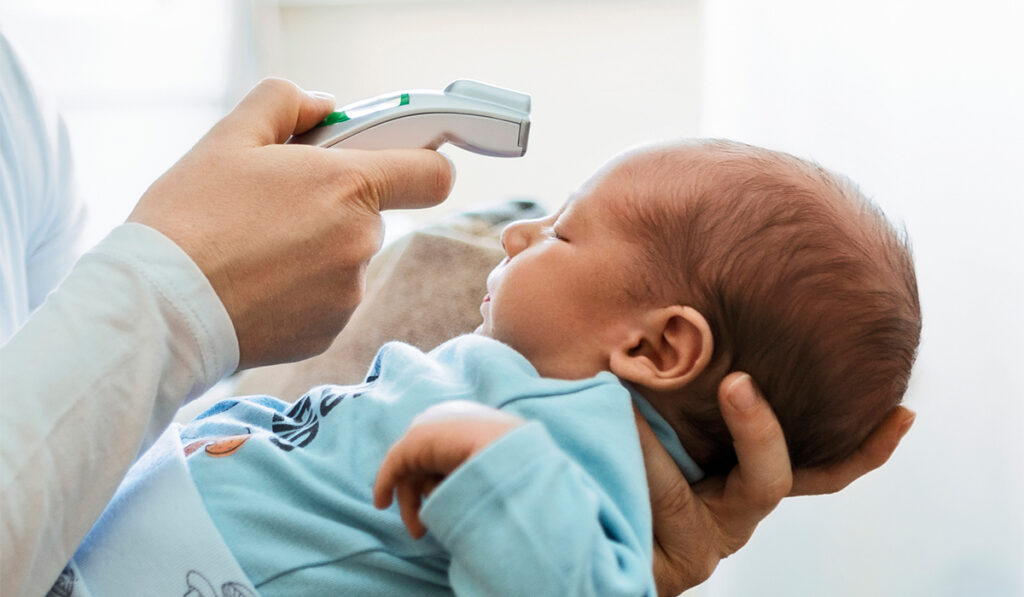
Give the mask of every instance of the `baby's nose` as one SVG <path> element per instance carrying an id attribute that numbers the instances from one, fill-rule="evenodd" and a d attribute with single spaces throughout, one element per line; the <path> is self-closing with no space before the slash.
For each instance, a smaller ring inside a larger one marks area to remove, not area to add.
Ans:
<path id="1" fill-rule="evenodd" d="M 507 225 L 502 232 L 501 237 L 501 243 L 503 248 L 508 256 L 512 257 L 526 248 L 529 244 L 528 227 L 531 221 L 527 220 L 520 220 Z"/>

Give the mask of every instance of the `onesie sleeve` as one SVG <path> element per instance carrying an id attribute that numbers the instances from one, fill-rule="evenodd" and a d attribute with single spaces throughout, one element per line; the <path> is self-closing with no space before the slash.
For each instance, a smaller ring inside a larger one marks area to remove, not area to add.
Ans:
<path id="1" fill-rule="evenodd" d="M 233 326 L 223 305 L 201 271 L 179 247 L 156 230 L 139 224 L 124 224 L 79 260 L 67 277 L 0 351 L 3 390 L 0 396 L 0 551 L 3 555 L 0 571 L 4 595 L 42 595 L 50 586 L 107 503 L 138 453 L 158 437 L 182 402 L 201 393 L 238 365 L 238 348 Z"/>
<path id="2" fill-rule="evenodd" d="M 450 581 L 456 595 L 527 595 L 531 596 L 596 595 L 605 596 L 656 595 L 650 560 L 650 548 L 619 507 L 588 473 L 563 451 L 541 423 L 535 420 L 511 431 L 466 462 L 440 484 L 423 505 L 420 517 L 431 533 L 451 554 Z"/>

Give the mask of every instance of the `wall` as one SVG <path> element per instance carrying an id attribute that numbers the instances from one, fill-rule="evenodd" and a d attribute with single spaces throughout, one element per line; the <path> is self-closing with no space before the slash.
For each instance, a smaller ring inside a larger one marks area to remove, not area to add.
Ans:
<path id="1" fill-rule="evenodd" d="M 76 164 L 76 175 L 88 212 L 82 250 L 98 242 L 110 229 L 123 221 L 147 187 L 189 148 L 226 110 L 228 82 L 232 80 L 233 5 L 229 2 L 138 0 L 110 0 L 84 3 L 71 0 L 36 0 L 30 3 L 0 0 L 0 26 L 31 68 L 37 85 L 57 104 L 68 125 Z"/>
<path id="2" fill-rule="evenodd" d="M 533 106 L 530 146 L 525 158 L 506 160 L 483 157 L 450 148 L 446 151 L 455 161 L 459 178 L 451 199 L 435 211 L 402 213 L 422 223 L 443 213 L 514 197 L 532 197 L 553 209 L 605 160 L 627 147 L 644 141 L 697 134 L 699 111 L 699 17 L 697 1 L 642 0 L 635 2 L 516 2 L 466 1 L 290 4 L 279 9 L 279 38 L 268 39 L 266 26 L 261 44 L 279 47 L 279 57 L 269 56 L 266 71 L 289 77 L 307 87 L 332 91 L 342 103 L 389 91 L 410 88 L 439 88 L 457 78 L 473 78 L 532 94 Z M 391 216 L 390 225 L 401 230 L 414 223 Z"/>
<path id="3" fill-rule="evenodd" d="M 239 0 L 230 2 L 119 0 L 83 4 L 72 0 L 41 0 L 29 4 L 0 0 L 0 26 L 34 66 L 39 83 L 51 90 L 69 123 L 83 193 L 91 208 L 84 246 L 89 246 L 122 221 L 143 191 L 264 75 L 288 76 L 308 88 L 332 91 L 341 104 L 395 89 L 441 87 L 457 77 L 475 78 L 530 93 L 534 101 L 530 149 L 525 159 L 498 160 L 449 149 L 459 171 L 452 199 L 433 211 L 389 213 L 389 237 L 448 212 L 519 196 L 536 198 L 552 209 L 605 160 L 630 145 L 662 138 L 695 135 L 698 129 L 700 64 L 698 1 L 642 0 L 625 5 L 610 0 L 506 3 L 487 0 L 274 2 Z"/>
<path id="4" fill-rule="evenodd" d="M 907 402 L 918 414 L 917 422 L 890 463 L 837 496 L 789 500 L 758 530 L 749 547 L 724 563 L 706 590 L 714 596 L 809 595 L 895 597 L 1024 596 L 1024 407 L 1024 315 L 1021 310 L 1024 291 L 1024 193 L 1021 188 L 1024 88 L 1023 53 L 1024 4 L 1017 2 L 940 2 L 878 1 L 832 3 L 792 0 L 710 0 L 705 4 L 704 132 L 788 150 L 850 175 L 895 218 L 904 220 L 914 244 L 924 319 L 922 343 Z"/>

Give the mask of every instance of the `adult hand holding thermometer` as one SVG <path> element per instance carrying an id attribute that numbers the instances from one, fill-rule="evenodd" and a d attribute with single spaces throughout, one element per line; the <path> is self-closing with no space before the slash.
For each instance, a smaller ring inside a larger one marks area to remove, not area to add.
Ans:
<path id="1" fill-rule="evenodd" d="M 520 157 L 525 154 L 529 135 L 531 100 L 529 95 L 470 80 L 455 80 L 442 91 L 413 90 L 382 95 L 348 105 L 331 114 L 312 130 L 290 138 L 287 142 L 325 147 L 374 150 L 379 149 L 420 148 L 436 149 L 446 142 L 478 154 L 500 157 Z"/>

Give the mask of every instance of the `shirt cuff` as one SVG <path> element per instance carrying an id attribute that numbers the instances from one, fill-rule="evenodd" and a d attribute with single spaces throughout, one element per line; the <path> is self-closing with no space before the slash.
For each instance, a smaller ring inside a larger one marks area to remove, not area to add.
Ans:
<path id="1" fill-rule="evenodd" d="M 147 280 L 182 319 L 182 323 L 190 330 L 200 350 L 201 369 L 195 391 L 187 399 L 192 398 L 236 370 L 239 360 L 239 351 L 236 333 L 229 315 L 208 279 L 195 263 L 177 244 L 155 229 L 139 223 L 127 223 L 117 227 L 92 251 L 122 263 L 133 270 L 139 277 Z"/>

